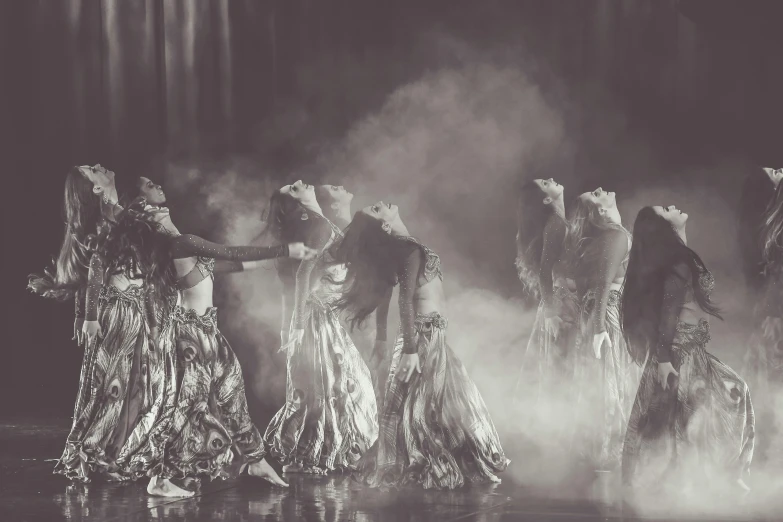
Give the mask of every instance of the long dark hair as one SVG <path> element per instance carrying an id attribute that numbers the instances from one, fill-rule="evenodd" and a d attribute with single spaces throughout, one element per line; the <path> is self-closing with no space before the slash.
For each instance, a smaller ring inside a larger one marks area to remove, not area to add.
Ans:
<path id="1" fill-rule="evenodd" d="M 762 255 L 763 271 L 765 274 L 781 270 L 780 265 L 783 259 L 783 183 L 780 183 L 775 191 L 775 195 L 767 210 L 763 218 L 760 237 L 760 242 L 762 245 Z"/>
<path id="2" fill-rule="evenodd" d="M 84 175 L 78 166 L 74 166 L 66 174 L 64 199 L 65 231 L 63 241 L 57 259 L 53 261 L 51 266 L 45 269 L 43 275 L 31 274 L 28 279 L 28 289 L 39 295 L 62 301 L 73 297 L 76 290 L 86 283 L 90 256 L 96 245 L 95 243 L 99 225 L 102 221 L 100 203 L 100 198 L 93 191 L 93 184 Z"/>
<path id="3" fill-rule="evenodd" d="M 668 276 L 675 273 L 676 266 L 686 264 L 690 271 L 693 295 L 700 308 L 707 313 L 721 319 L 719 308 L 711 302 L 709 296 L 699 284 L 700 275 L 708 270 L 698 254 L 685 244 L 669 222 L 648 206 L 641 209 L 637 215 L 633 229 L 633 240 L 628 267 L 623 285 L 620 310 L 622 330 L 627 341 L 627 349 L 632 359 L 640 365 L 644 362 L 648 349 L 654 345 L 659 325 L 665 282 Z"/>
<path id="4" fill-rule="evenodd" d="M 765 223 L 765 218 L 772 217 L 767 213 L 773 210 L 776 195 L 780 195 L 780 187 L 776 190 L 773 182 L 762 168 L 756 168 L 745 177 L 741 191 L 738 213 L 738 241 L 741 252 L 743 264 L 743 273 L 746 284 L 751 290 L 759 290 L 763 283 L 764 258 L 771 251 L 769 240 L 772 229 L 769 225 Z"/>
<path id="5" fill-rule="evenodd" d="M 540 299 L 539 277 L 541 256 L 543 248 L 543 240 L 544 230 L 549 219 L 554 213 L 553 206 L 542 203 L 546 196 L 534 180 L 528 180 L 522 186 L 518 202 L 517 215 L 518 231 L 516 237 L 517 252 L 516 265 L 520 281 L 526 294 L 537 300 Z"/>
<path id="6" fill-rule="evenodd" d="M 350 224 L 346 227 L 343 239 L 331 252 L 337 262 L 345 264 L 347 268 L 342 296 L 335 305 L 337 309 L 349 312 L 348 321 L 352 329 L 362 327 L 368 316 L 374 312 L 388 293 L 398 282 L 397 276 L 402 262 L 403 248 L 403 240 L 394 237 L 383 231 L 381 222 L 360 211 L 354 215 Z"/>

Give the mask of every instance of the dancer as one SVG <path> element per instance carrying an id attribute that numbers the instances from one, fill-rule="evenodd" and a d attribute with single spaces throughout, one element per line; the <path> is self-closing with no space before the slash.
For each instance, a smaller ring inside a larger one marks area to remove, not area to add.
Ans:
<path id="1" fill-rule="evenodd" d="M 283 463 L 285 472 L 325 473 L 337 469 L 353 470 L 359 458 L 378 437 L 377 410 L 370 372 L 333 308 L 333 303 L 339 295 L 334 285 L 338 282 L 328 276 L 328 268 L 332 261 L 324 255 L 331 243 L 339 238 L 341 232 L 324 217 L 316 199 L 314 187 L 298 181 L 278 190 L 271 196 L 266 229 L 277 241 L 301 240 L 318 251 L 317 259 L 300 262 L 278 262 L 278 275 L 284 287 L 282 337 L 287 356 L 286 404 L 276 414 L 267 428 L 264 438 L 272 455 Z"/>
<path id="2" fill-rule="evenodd" d="M 161 334 L 162 350 L 177 351 L 178 397 L 165 441 L 164 457 L 153 470 L 147 492 L 152 495 L 177 497 L 193 495 L 192 486 L 198 486 L 198 482 L 189 480 L 202 475 L 225 478 L 239 474 L 246 468 L 250 475 L 263 478 L 275 485 L 287 486 L 264 458 L 266 452 L 259 433 L 249 416 L 241 367 L 232 349 L 217 327 L 217 310 L 213 305 L 213 278 L 215 272 L 231 272 L 244 270 L 243 263 L 287 256 L 297 259 L 310 259 L 315 253 L 300 242 L 271 247 L 226 246 L 209 242 L 193 235 L 181 234 L 172 221 L 168 209 L 158 207 L 166 202 L 163 188 L 142 176 L 139 180 L 140 205 L 155 218 L 170 239 L 170 250 L 177 276 L 178 302 L 173 304 L 169 318 Z"/>
<path id="3" fill-rule="evenodd" d="M 581 307 L 580 332 L 577 337 L 574 387 L 577 391 L 576 403 L 578 415 L 576 427 L 577 449 L 598 471 L 609 471 L 620 465 L 623 438 L 639 375 L 628 356 L 619 323 L 619 299 L 628 259 L 630 235 L 623 227 L 614 192 L 607 192 L 600 188 L 580 195 L 568 229 L 566 241 Z"/>
<path id="4" fill-rule="evenodd" d="M 533 179 L 523 185 L 518 208 L 517 258 L 516 262 L 519 278 L 527 295 L 540 299 L 535 321 L 525 354 L 515 400 L 524 402 L 525 409 L 535 408 L 541 399 L 547 399 L 546 407 L 550 409 L 556 400 L 570 400 L 570 393 L 566 386 L 573 374 L 573 368 L 568 369 L 569 352 L 573 352 L 579 317 L 575 282 L 566 275 L 564 246 L 566 231 L 564 196 L 564 187 L 551 179 Z M 552 417 L 548 414 L 535 422 Z"/>
<path id="5" fill-rule="evenodd" d="M 742 370 L 748 384 L 754 392 L 758 431 L 760 435 L 756 454 L 773 467 L 783 466 L 783 441 L 778 434 L 783 424 L 783 403 L 781 399 L 783 395 L 783 281 L 783 205 L 783 191 L 779 182 L 783 174 L 783 169 L 767 169 L 770 177 L 778 186 L 761 228 L 761 257 L 763 265 L 761 286 L 757 288 L 754 327 L 748 346 Z"/>
<path id="6" fill-rule="evenodd" d="M 342 186 L 330 185 L 320 185 L 315 188 L 316 198 L 323 212 L 324 217 L 337 226 L 342 230 L 350 223 L 351 217 L 351 205 L 354 195 Z"/>
<path id="7" fill-rule="evenodd" d="M 664 207 L 644 207 L 638 214 L 634 226 L 634 240 L 622 297 L 622 326 L 628 341 L 628 353 L 644 370 L 630 417 L 622 457 L 622 475 L 630 496 L 641 502 L 645 496 L 665 505 L 662 495 L 681 494 L 684 501 L 695 488 L 706 489 L 716 486 L 724 479 L 738 492 L 748 491 L 743 479 L 748 475 L 754 448 L 754 413 L 747 385 L 738 374 L 707 351 L 707 344 L 710 340 L 709 315 L 720 318 L 719 310 L 710 299 L 715 281 L 698 254 L 688 247 L 685 231 L 688 215 L 672 206 Z"/>
<path id="8" fill-rule="evenodd" d="M 384 349 L 388 311 L 393 288 L 400 283 L 399 299 L 401 331 L 394 348 L 380 423 L 380 437 L 360 463 L 358 476 L 370 487 L 395 486 L 414 482 L 425 488 L 454 489 L 468 482 L 487 481 L 500 482 L 495 473 L 505 470 L 509 462 L 502 450 L 497 433 L 479 392 L 461 363 L 447 345 L 446 336 L 445 300 L 439 256 L 410 236 L 394 205 L 379 202 L 356 213 L 336 253 L 336 258 L 348 266 L 345 292 L 336 306 L 351 313 L 351 324 L 359 326 L 376 310 L 378 349 Z"/>
<path id="9" fill-rule="evenodd" d="M 77 481 L 87 482 L 96 474 L 114 481 L 134 479 L 127 462 L 141 450 L 149 433 L 139 419 L 156 413 L 166 396 L 152 389 L 157 386 L 171 390 L 171 383 L 165 383 L 166 368 L 174 361 L 154 349 L 153 337 L 157 322 L 153 284 L 163 289 L 167 284 L 168 246 L 159 237 L 150 223 L 129 220 L 120 228 L 105 218 L 117 219 L 120 214 L 113 172 L 98 165 L 71 168 L 66 178 L 65 195 L 66 233 L 55 268 L 41 276 L 31 275 L 29 288 L 40 295 L 62 300 L 76 293 L 77 319 L 84 317 L 82 331 L 85 349 L 72 427 L 63 453 L 54 471 Z"/>

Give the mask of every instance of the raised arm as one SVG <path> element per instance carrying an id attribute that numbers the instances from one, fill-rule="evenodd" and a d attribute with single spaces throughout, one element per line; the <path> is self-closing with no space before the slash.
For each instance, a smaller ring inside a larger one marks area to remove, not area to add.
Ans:
<path id="1" fill-rule="evenodd" d="M 304 329 L 304 314 L 306 301 L 309 295 L 311 274 L 317 263 L 323 250 L 328 243 L 332 232 L 331 228 L 325 220 L 316 220 L 312 226 L 313 226 L 305 245 L 316 250 L 320 253 L 310 260 L 300 262 L 295 278 L 294 328 L 298 330 Z"/>
<path id="2" fill-rule="evenodd" d="M 423 260 L 423 252 L 418 246 L 412 245 L 413 247 L 404 261 L 403 268 L 399 277 L 400 288 L 398 301 L 399 305 L 400 321 L 403 338 L 403 346 L 402 353 L 407 354 L 417 354 L 417 346 L 415 340 L 415 316 L 414 299 Z"/>
<path id="3" fill-rule="evenodd" d="M 558 216 L 553 214 L 548 220 L 545 227 L 543 237 L 543 245 L 540 263 L 539 278 L 539 283 L 541 296 L 546 308 L 548 309 L 552 306 L 553 286 L 553 270 L 555 265 L 561 258 L 566 231 L 565 222 Z"/>
<path id="4" fill-rule="evenodd" d="M 608 300 L 610 290 L 619 268 L 628 251 L 628 242 L 626 234 L 618 230 L 612 230 L 604 233 L 598 240 L 599 255 L 595 291 L 596 300 L 593 315 L 593 334 L 598 334 L 606 331 L 605 319 Z"/>
<path id="5" fill-rule="evenodd" d="M 675 335 L 681 309 L 685 301 L 689 282 L 691 278 L 689 268 L 684 264 L 679 264 L 665 279 L 658 332 L 656 351 L 658 363 L 672 362 L 672 345 Z"/>
<path id="6" fill-rule="evenodd" d="M 279 257 L 288 257 L 288 245 L 280 245 L 268 247 L 248 246 L 228 246 L 207 241 L 197 236 L 189 234 L 183 234 L 172 239 L 171 255 L 174 259 L 178 259 L 196 256 L 211 257 L 217 260 L 238 261 L 257 261 Z"/>

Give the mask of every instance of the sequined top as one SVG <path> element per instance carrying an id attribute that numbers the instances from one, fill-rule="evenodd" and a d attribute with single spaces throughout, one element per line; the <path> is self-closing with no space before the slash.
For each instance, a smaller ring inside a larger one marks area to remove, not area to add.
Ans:
<path id="1" fill-rule="evenodd" d="M 674 268 L 665 281 L 660 320 L 658 328 L 657 357 L 659 363 L 671 362 L 672 358 L 671 347 L 676 334 L 680 315 L 684 306 L 694 302 L 691 272 L 687 264 L 681 263 Z M 715 279 L 709 271 L 703 271 L 699 277 L 699 285 L 708 297 L 715 287 Z"/>
<path id="2" fill-rule="evenodd" d="M 436 278 L 443 280 L 440 258 L 437 254 L 413 237 L 400 238 L 404 246 L 403 261 L 397 275 L 397 282 L 400 286 L 399 297 L 399 305 L 400 321 L 403 339 L 403 353 L 410 354 L 418 353 L 415 341 L 415 320 L 416 316 L 414 304 L 415 291 L 420 287 Z M 389 305 L 393 289 L 391 287 L 376 311 L 376 339 L 380 341 L 386 341 Z"/>

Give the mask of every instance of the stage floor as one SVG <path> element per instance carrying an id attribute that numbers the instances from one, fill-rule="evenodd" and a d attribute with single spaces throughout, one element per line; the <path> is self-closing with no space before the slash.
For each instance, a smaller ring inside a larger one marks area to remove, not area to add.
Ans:
<path id="1" fill-rule="evenodd" d="M 246 477 L 229 481 L 205 482 L 198 497 L 180 500 L 152 498 L 145 493 L 146 483 L 119 485 L 103 483 L 75 484 L 52 474 L 55 459 L 59 456 L 67 433 L 68 420 L 59 423 L 27 421 L 0 424 L 0 522 L 53 522 L 61 520 L 78 521 L 86 520 L 106 522 L 116 520 L 145 521 L 278 521 L 422 521 L 450 520 L 479 521 L 507 521 L 518 520 L 539 522 L 613 520 L 633 520 L 628 516 L 623 517 L 612 492 L 616 489 L 611 476 L 586 482 L 582 491 L 548 487 L 547 492 L 534 490 L 515 483 L 513 475 L 503 474 L 503 484 L 464 488 L 450 492 L 427 491 L 412 489 L 396 492 L 380 492 L 359 487 L 346 476 L 323 477 L 285 476 L 290 485 L 289 489 L 276 488 L 262 481 Z M 765 512 L 743 518 L 720 518 L 724 520 L 781 520 L 782 508 L 776 515 L 767 508 Z M 524 465 L 511 454 L 512 465 Z M 704 519 L 716 522 L 718 517 Z"/>

